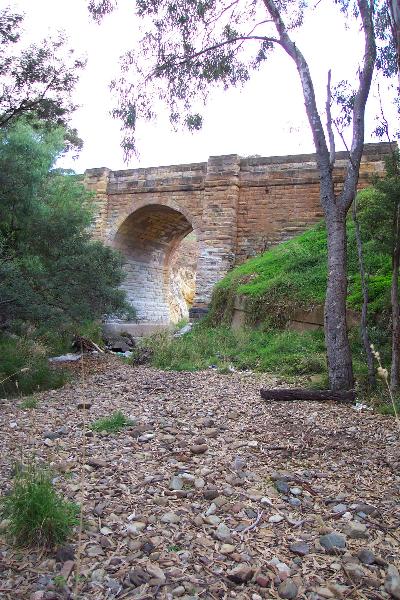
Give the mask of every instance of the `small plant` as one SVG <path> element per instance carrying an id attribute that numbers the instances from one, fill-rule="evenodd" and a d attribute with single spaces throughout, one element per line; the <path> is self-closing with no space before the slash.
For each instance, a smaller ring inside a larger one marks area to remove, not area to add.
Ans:
<path id="1" fill-rule="evenodd" d="M 53 582 L 56 588 L 61 589 L 63 589 L 66 585 L 67 581 L 65 577 L 61 575 L 57 575 L 53 578 Z"/>
<path id="2" fill-rule="evenodd" d="M 133 421 L 127 418 L 121 411 L 118 411 L 113 413 L 110 417 L 106 417 L 95 421 L 91 424 L 91 429 L 98 432 L 104 431 L 110 433 L 115 433 L 128 426 L 133 425 Z"/>
<path id="3" fill-rule="evenodd" d="M 42 546 L 50 547 L 55 545 L 64 543 L 71 531 L 72 527 L 78 523 L 77 517 L 79 510 L 77 505 L 62 499 L 53 486 L 50 471 L 32 464 L 17 471 L 10 494 L 1 499 L 0 509 L 2 517 L 9 520 L 8 532 L 17 545 Z"/>
<path id="4" fill-rule="evenodd" d="M 22 401 L 20 405 L 20 408 L 24 410 L 29 409 L 34 409 L 38 407 L 38 399 L 34 396 L 29 396 Z"/>
<path id="5" fill-rule="evenodd" d="M 179 552 L 183 549 L 178 545 L 172 545 L 168 546 L 168 552 Z"/>

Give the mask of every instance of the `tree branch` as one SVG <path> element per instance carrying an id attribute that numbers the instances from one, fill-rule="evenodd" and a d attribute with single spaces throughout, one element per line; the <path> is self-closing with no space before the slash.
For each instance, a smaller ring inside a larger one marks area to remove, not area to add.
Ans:
<path id="1" fill-rule="evenodd" d="M 332 125 L 331 102 L 332 102 L 331 89 L 331 68 L 328 72 L 327 93 L 326 107 L 327 119 L 327 128 L 329 141 L 330 151 L 330 164 L 333 169 L 335 161 L 335 140 Z"/>
<path id="2" fill-rule="evenodd" d="M 350 206 L 355 196 L 358 180 L 359 169 L 364 145 L 365 109 L 372 80 L 376 57 L 376 47 L 374 29 L 371 10 L 367 0 L 357 0 L 359 10 L 362 22 L 364 33 L 364 55 L 363 62 L 359 77 L 359 84 L 357 93 L 355 99 L 353 111 L 353 128 L 351 149 L 350 153 L 351 159 L 348 166 L 342 192 L 339 197 L 339 201 L 343 209 L 347 210 Z"/>

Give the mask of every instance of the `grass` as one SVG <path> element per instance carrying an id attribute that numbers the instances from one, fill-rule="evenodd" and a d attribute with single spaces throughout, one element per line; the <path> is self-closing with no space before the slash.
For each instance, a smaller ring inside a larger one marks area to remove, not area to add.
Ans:
<path id="1" fill-rule="evenodd" d="M 31 409 L 36 409 L 38 406 L 38 399 L 34 396 L 28 396 L 19 404 L 20 408 L 24 410 Z"/>
<path id="2" fill-rule="evenodd" d="M 133 425 L 133 421 L 127 418 L 121 411 L 118 411 L 113 413 L 110 417 L 106 417 L 95 421 L 91 424 L 91 429 L 95 431 L 100 432 L 115 433 L 128 426 Z"/>
<path id="3" fill-rule="evenodd" d="M 271 330 L 265 331 L 247 329 L 235 331 L 225 326 L 209 327 L 205 324 L 199 324 L 193 328 L 191 332 L 179 338 L 175 338 L 168 332 L 159 333 L 145 340 L 143 344 L 153 350 L 152 364 L 161 369 L 181 371 L 192 371 L 214 367 L 225 373 L 229 372 L 231 367 L 242 370 L 247 369 L 284 375 L 306 375 L 326 372 L 325 359 L 325 351 L 323 333 L 319 331 L 301 334 L 296 332 Z"/>
<path id="4" fill-rule="evenodd" d="M 69 536 L 73 527 L 78 523 L 77 516 L 80 508 L 75 504 L 65 500 L 58 494 L 52 484 L 51 475 L 48 470 L 31 464 L 29 467 L 18 470 L 10 493 L 1 499 L 1 516 L 9 521 L 7 532 L 17 545 L 28 546 L 51 547 L 55 545 L 64 543 Z"/>

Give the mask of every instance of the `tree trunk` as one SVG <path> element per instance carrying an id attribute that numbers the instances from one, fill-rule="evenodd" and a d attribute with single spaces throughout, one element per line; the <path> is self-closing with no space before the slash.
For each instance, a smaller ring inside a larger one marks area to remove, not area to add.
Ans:
<path id="1" fill-rule="evenodd" d="M 332 401 L 349 404 L 354 404 L 356 397 L 354 390 L 349 391 L 315 390 L 293 388 L 277 388 L 275 389 L 261 389 L 260 394 L 265 400 L 272 401 L 312 401 L 321 402 Z"/>
<path id="2" fill-rule="evenodd" d="M 392 306 L 392 360 L 391 369 L 390 386 L 393 391 L 397 390 L 399 386 L 399 370 L 400 362 L 399 358 L 400 334 L 400 324 L 398 283 L 399 277 L 400 253 L 400 204 L 398 204 L 394 230 L 394 244 L 392 266 L 391 304 Z"/>
<path id="3" fill-rule="evenodd" d="M 328 370 L 330 386 L 332 390 L 351 390 L 354 384 L 350 346 L 347 331 L 346 308 L 347 284 L 346 223 L 345 215 L 336 207 L 330 209 L 326 215 L 328 250 L 328 277 L 325 307 L 325 337 L 327 350 Z"/>
<path id="4" fill-rule="evenodd" d="M 357 213 L 357 198 L 355 198 L 353 204 L 353 218 L 355 226 L 356 239 L 359 267 L 361 280 L 361 284 L 363 300 L 362 309 L 360 330 L 366 356 L 368 372 L 368 380 L 371 388 L 375 387 L 376 383 L 375 374 L 374 359 L 369 338 L 367 324 L 367 316 L 369 299 L 368 288 L 365 271 L 363 248 L 360 226 Z"/>

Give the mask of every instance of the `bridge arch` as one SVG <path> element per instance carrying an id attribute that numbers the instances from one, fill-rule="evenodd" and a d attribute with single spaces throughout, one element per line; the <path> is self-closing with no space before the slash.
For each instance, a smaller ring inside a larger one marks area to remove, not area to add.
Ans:
<path id="1" fill-rule="evenodd" d="M 144 201 L 135 203 L 134 209 L 122 215 L 114 225 L 111 237 L 113 246 L 121 251 L 125 259 L 126 278 L 123 287 L 126 291 L 128 299 L 137 311 L 138 320 L 162 323 L 176 322 L 185 315 L 181 308 L 185 303 L 183 291 L 174 286 L 171 278 L 175 254 L 182 241 L 193 231 L 197 238 L 199 233 L 196 221 L 187 211 L 172 200 L 165 199 L 164 201 Z M 195 259 L 197 261 L 197 247 Z"/>

